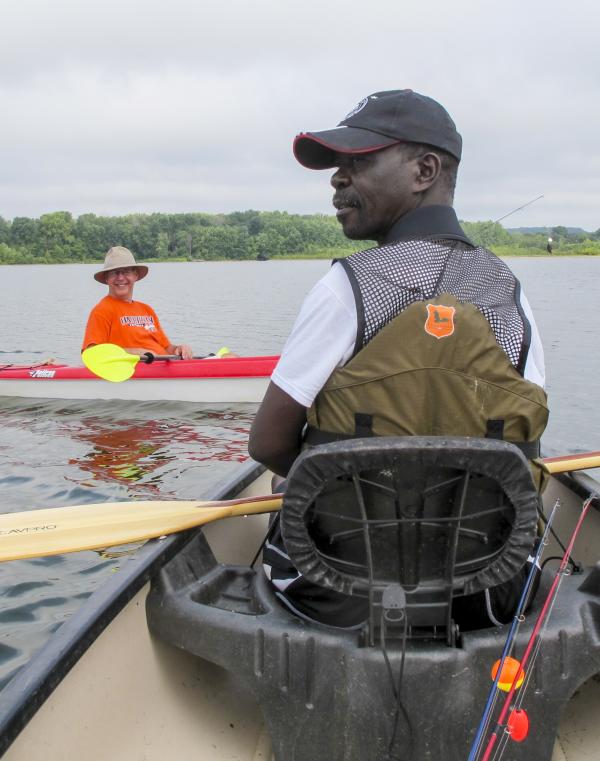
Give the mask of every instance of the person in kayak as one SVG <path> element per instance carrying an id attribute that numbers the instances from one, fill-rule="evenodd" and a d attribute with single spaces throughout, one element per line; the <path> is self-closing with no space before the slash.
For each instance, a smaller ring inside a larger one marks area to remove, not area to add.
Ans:
<path id="1" fill-rule="evenodd" d="M 148 275 L 148 266 L 137 264 L 131 250 L 121 246 L 110 247 L 106 255 L 103 268 L 94 274 L 95 280 L 108 286 L 108 293 L 91 311 L 88 319 L 82 346 L 82 351 L 96 344 L 111 343 L 121 347 L 130 353 L 141 356 L 149 352 L 156 355 L 177 355 L 184 359 L 191 359 L 194 353 L 188 344 L 174 345 L 166 335 L 154 310 L 147 304 L 133 300 L 134 284 Z"/>
<path id="2" fill-rule="evenodd" d="M 334 129 L 297 135 L 292 148 L 297 161 L 309 169 L 336 169 L 331 179 L 336 215 L 348 239 L 376 241 L 376 245 L 337 261 L 306 297 L 252 426 L 249 442 L 250 455 L 284 478 L 303 446 L 342 438 L 369 435 L 447 435 L 503 438 L 519 444 L 530 460 L 539 453 L 539 440 L 547 422 L 543 349 L 531 309 L 513 272 L 492 253 L 472 243 L 461 228 L 452 204 L 463 142 L 450 116 L 437 101 L 407 89 L 374 93 L 363 99 Z M 341 595 L 307 584 L 289 561 L 280 532 L 275 530 L 264 551 L 264 568 L 280 600 L 298 614 L 338 626 L 357 625 L 356 606 L 346 604 Z"/>

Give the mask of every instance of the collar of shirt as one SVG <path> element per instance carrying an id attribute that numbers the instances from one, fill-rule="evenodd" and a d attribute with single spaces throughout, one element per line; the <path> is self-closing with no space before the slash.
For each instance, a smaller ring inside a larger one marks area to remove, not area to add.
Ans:
<path id="1" fill-rule="evenodd" d="M 407 213 L 396 222 L 389 231 L 382 245 L 390 244 L 397 241 L 409 239 L 429 239 L 434 238 L 459 240 L 469 245 L 474 246 L 460 226 L 455 211 L 452 207 L 443 205 L 432 205 L 417 208 Z"/>

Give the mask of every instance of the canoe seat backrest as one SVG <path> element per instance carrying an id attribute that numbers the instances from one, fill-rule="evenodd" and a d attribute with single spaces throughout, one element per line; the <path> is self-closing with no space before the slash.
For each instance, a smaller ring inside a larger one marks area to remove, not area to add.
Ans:
<path id="1" fill-rule="evenodd" d="M 525 563 L 535 541 L 538 497 L 526 459 L 517 448 L 501 440 L 425 437 L 382 437 L 337 442 L 307 449 L 296 462 L 290 474 L 281 514 L 281 529 L 290 558 L 308 581 L 344 594 L 367 598 L 372 622 L 379 621 L 382 610 L 392 606 L 400 622 L 405 611 L 411 632 L 427 626 L 451 629 L 451 606 L 453 598 L 475 593 L 513 578 Z"/>

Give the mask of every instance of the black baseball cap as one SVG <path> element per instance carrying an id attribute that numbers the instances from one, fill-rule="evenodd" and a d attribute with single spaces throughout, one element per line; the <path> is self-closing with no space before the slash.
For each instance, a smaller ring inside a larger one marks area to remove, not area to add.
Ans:
<path id="1" fill-rule="evenodd" d="M 460 161 L 462 149 L 462 139 L 448 113 L 437 101 L 409 89 L 376 92 L 361 100 L 339 124 L 337 128 L 325 131 L 300 133 L 294 140 L 293 149 L 295 157 L 304 166 L 313 170 L 335 167 L 335 153 L 352 154 L 367 153 L 379 150 L 400 142 L 413 142 L 427 144 L 445 151 Z"/>

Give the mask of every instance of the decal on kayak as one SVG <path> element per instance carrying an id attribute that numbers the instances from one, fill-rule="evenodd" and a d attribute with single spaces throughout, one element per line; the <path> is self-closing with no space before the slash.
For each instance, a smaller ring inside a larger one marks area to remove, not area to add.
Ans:
<path id="1" fill-rule="evenodd" d="M 54 378 L 56 370 L 52 369 L 46 369 L 38 368 L 29 370 L 29 374 L 31 378 Z"/>
<path id="2" fill-rule="evenodd" d="M 439 339 L 452 335 L 454 332 L 454 320 L 455 308 L 442 305 L 426 304 L 428 315 L 424 327 L 426 332 L 436 338 Z"/>

